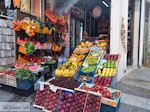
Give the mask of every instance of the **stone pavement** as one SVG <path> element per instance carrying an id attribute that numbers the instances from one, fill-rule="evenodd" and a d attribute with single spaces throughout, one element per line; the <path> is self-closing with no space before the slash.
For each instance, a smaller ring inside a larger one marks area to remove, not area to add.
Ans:
<path id="1" fill-rule="evenodd" d="M 124 77 L 122 79 L 119 83 L 118 81 L 115 88 L 121 90 L 122 92 L 122 96 L 120 112 L 150 112 L 150 68 L 146 68 L 142 67 L 143 68 L 137 69 L 135 70 L 130 73 Z M 127 109 L 126 111 L 122 109 Z"/>
<path id="2" fill-rule="evenodd" d="M 150 112 L 150 90 L 149 86 L 150 82 L 150 69 L 146 68 L 143 68 L 136 70 L 132 72 L 126 76 L 119 82 L 117 83 L 115 88 L 120 89 L 122 92 L 121 97 L 122 95 L 121 103 L 120 107 L 119 112 Z M 39 109 L 37 109 L 32 106 L 34 102 L 35 94 L 33 94 L 28 97 L 24 97 L 16 95 L 13 93 L 8 92 L 6 91 L 0 90 L 0 102 L 30 102 L 31 104 L 31 112 L 43 112 Z"/>
<path id="3" fill-rule="evenodd" d="M 121 81 L 116 84 L 116 88 L 120 90 L 124 93 L 137 96 L 146 98 L 150 99 L 150 68 L 141 68 L 139 69 L 138 69 L 130 73 L 124 77 Z"/>

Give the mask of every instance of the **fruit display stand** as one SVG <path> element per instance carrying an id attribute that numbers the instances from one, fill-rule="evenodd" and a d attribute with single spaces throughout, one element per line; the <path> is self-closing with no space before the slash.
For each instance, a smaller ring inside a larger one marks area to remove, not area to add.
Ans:
<path id="1" fill-rule="evenodd" d="M 15 31 L 16 41 L 16 46 L 15 44 L 16 49 L 15 50 L 17 51 L 15 56 L 17 60 L 15 64 L 12 64 L 10 68 L 5 69 L 4 71 L 0 70 L 0 84 L 6 85 L 12 87 L 12 88 L 16 94 L 18 93 L 33 93 L 35 88 L 34 89 L 34 85 L 38 85 L 38 81 L 44 81 L 43 78 L 48 79 L 52 77 L 52 71 L 50 74 L 50 70 L 53 70 L 48 67 L 46 68 L 47 65 L 41 65 L 49 60 L 44 58 L 46 57 L 53 54 L 52 49 L 51 51 L 52 44 L 51 40 L 53 41 L 54 34 L 53 34 L 56 30 L 54 27 L 47 23 L 42 22 L 36 19 L 37 18 L 29 14 L 16 10 L 15 20 L 13 22 L 13 28 L 16 32 Z M 18 76 L 15 74 L 10 72 L 21 70 L 20 69 L 32 71 L 33 76 L 37 77 L 36 78 L 34 81 L 24 80 L 18 80 L 16 77 Z M 51 62 L 54 59 L 50 60 Z M 25 94 L 26 97 L 27 94 Z"/>
<path id="2" fill-rule="evenodd" d="M 56 101 L 51 101 L 53 96 L 50 89 L 50 96 L 45 99 L 47 103 L 45 103 L 45 108 L 42 110 L 47 112 L 54 111 L 59 111 L 57 110 L 64 112 L 64 109 L 67 109 L 66 111 L 70 112 L 117 112 L 119 108 L 121 96 L 120 95 L 121 92 L 119 90 L 113 89 L 115 83 L 120 55 L 110 54 L 106 54 L 104 48 L 100 49 L 92 43 L 92 45 L 94 45 L 89 48 L 86 48 L 86 42 L 79 44 L 71 56 L 66 63 L 65 63 L 56 69 L 55 73 L 55 77 L 47 81 L 46 83 L 50 85 L 54 85 L 51 87 L 53 88 L 57 87 L 58 93 L 60 96 L 54 95 L 55 96 L 54 100 Z M 63 90 L 63 89 L 67 91 L 70 90 L 75 92 L 72 92 L 73 98 L 71 105 L 60 106 L 60 104 L 63 104 L 63 100 L 61 101 L 61 94 Z M 90 66 L 95 66 L 94 70 L 92 70 L 92 75 L 87 71 L 85 71 L 81 68 L 83 67 L 87 68 Z M 97 59 L 92 61 L 89 59 L 92 59 L 94 58 Z M 73 66 L 77 67 L 73 73 L 74 68 Z M 57 93 L 56 89 L 53 90 L 55 91 L 57 95 Z M 88 49 L 85 51 L 81 49 L 83 49 Z M 81 73 L 82 69 L 84 73 Z M 70 106 L 68 110 L 67 108 Z M 97 57 L 98 59 L 95 58 Z M 71 74 L 74 73 L 73 75 Z M 97 103 L 95 102 L 98 101 Z"/>

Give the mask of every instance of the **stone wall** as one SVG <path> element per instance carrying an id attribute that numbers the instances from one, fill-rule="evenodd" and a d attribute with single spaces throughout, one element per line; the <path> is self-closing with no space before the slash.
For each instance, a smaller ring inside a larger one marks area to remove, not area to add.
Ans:
<path id="1" fill-rule="evenodd" d="M 15 33 L 13 29 L 12 28 L 12 22 L 8 20 L 6 20 L 0 19 L 0 30 L 1 28 L 0 33 L 0 66 L 5 65 L 11 64 L 15 62 Z"/>

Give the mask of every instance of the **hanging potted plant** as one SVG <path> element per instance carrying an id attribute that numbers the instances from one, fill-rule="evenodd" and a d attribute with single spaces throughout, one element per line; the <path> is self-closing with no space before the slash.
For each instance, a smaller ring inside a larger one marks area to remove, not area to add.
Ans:
<path id="1" fill-rule="evenodd" d="M 36 81 L 36 76 L 33 75 L 32 71 L 24 69 L 18 69 L 16 73 L 17 84 L 17 88 L 20 89 L 28 90 L 29 89 L 33 86 L 35 81 Z"/>

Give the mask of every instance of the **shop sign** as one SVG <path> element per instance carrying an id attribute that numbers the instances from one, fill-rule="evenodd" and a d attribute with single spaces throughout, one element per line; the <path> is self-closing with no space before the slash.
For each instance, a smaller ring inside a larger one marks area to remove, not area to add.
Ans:
<path id="1" fill-rule="evenodd" d="M 124 18 L 122 18 L 121 25 L 121 34 L 120 38 L 121 36 L 121 41 L 124 52 L 127 52 L 126 39 L 126 31 L 124 22 Z"/>

